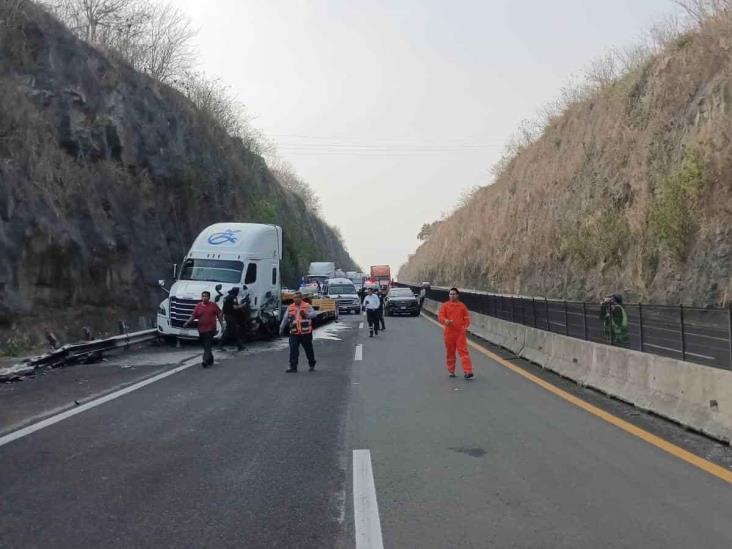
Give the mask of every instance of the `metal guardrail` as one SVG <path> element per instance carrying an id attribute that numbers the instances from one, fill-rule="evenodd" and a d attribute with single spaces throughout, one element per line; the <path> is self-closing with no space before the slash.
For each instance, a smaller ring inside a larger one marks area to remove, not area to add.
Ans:
<path id="1" fill-rule="evenodd" d="M 0 370 L 0 380 L 11 380 L 31 374 L 38 369 L 51 368 L 74 362 L 82 362 L 98 356 L 107 351 L 120 348 L 124 348 L 152 341 L 158 338 L 157 329 L 149 329 L 136 332 L 126 333 L 112 337 L 73 344 L 67 344 L 46 354 L 27 359 L 13 366 Z"/>
<path id="2" fill-rule="evenodd" d="M 629 341 L 620 346 L 647 353 L 679 359 L 704 365 L 732 370 L 732 306 L 725 308 L 699 308 L 680 305 L 674 306 L 653 305 L 637 303 L 623 305 L 629 319 Z M 507 296 L 473 291 L 461 290 L 461 299 L 471 311 L 551 332 L 598 343 L 613 344 L 603 321 L 600 317 L 600 304 L 518 296 Z M 432 287 L 427 293 L 428 298 L 438 301 L 447 301 L 448 288 Z M 422 289 L 420 285 L 402 284 L 417 292 Z"/>

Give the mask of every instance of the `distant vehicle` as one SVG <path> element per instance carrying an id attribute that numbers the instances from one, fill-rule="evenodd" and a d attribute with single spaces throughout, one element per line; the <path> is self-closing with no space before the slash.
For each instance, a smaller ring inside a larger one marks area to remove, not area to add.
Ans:
<path id="1" fill-rule="evenodd" d="M 315 283 L 322 288 L 326 281 L 335 277 L 336 270 L 334 262 L 312 262 L 309 267 L 307 275 L 303 277 L 303 285 L 306 285 Z"/>
<path id="2" fill-rule="evenodd" d="M 361 312 L 361 301 L 358 295 L 357 290 L 352 282 L 346 278 L 334 278 L 328 280 L 325 284 L 323 291 L 324 295 L 332 299 L 336 300 L 338 311 L 352 312 L 358 314 Z"/>
<path id="3" fill-rule="evenodd" d="M 361 290 L 363 288 L 365 280 L 369 277 L 366 273 L 362 273 L 351 271 L 346 273 L 346 277 L 353 283 L 357 290 Z"/>
<path id="4" fill-rule="evenodd" d="M 221 304 L 221 299 L 231 288 L 240 287 L 239 302 L 248 303 L 250 312 L 249 317 L 248 335 L 273 335 L 277 333 L 281 291 L 280 264 L 282 257 L 282 228 L 275 225 L 240 223 L 218 223 L 205 228 L 195 240 L 183 260 L 182 266 L 173 265 L 174 282 L 168 291 L 169 296 L 160 304 L 157 317 L 158 330 L 162 335 L 183 338 L 197 338 L 198 334 L 195 326 L 183 329 L 183 324 L 189 318 L 203 291 L 210 291 L 211 299 Z M 221 326 L 218 326 L 217 336 L 221 336 Z"/>
<path id="5" fill-rule="evenodd" d="M 391 274 L 389 265 L 375 265 L 370 267 L 370 279 L 376 282 L 381 289 L 388 289 L 391 284 Z"/>
<path id="6" fill-rule="evenodd" d="M 335 271 L 334 278 L 349 278 L 345 275 L 347 274 L 341 269 L 336 269 Z"/>
<path id="7" fill-rule="evenodd" d="M 418 316 L 420 312 L 419 305 L 417 298 L 410 288 L 392 287 L 385 300 L 385 313 L 387 316 L 404 315 Z"/>

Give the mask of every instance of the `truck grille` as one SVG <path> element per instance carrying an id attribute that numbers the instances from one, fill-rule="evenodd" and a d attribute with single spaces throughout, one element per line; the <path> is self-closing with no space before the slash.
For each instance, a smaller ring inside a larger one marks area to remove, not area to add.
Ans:
<path id="1" fill-rule="evenodd" d="M 177 297 L 171 297 L 169 302 L 170 314 L 170 322 L 173 327 L 181 328 L 186 321 L 191 315 L 198 301 L 199 300 L 175 298 Z"/>

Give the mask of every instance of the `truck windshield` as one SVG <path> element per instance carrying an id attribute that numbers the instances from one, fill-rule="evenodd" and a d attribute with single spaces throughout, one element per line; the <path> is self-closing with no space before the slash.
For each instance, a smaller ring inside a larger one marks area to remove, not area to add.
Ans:
<path id="1" fill-rule="evenodd" d="M 328 286 L 328 294 L 354 294 L 356 293 L 355 289 L 353 285 L 343 284 L 336 284 Z"/>
<path id="2" fill-rule="evenodd" d="M 199 259 L 189 259 L 184 262 L 181 272 L 180 280 L 206 281 L 214 282 L 235 283 L 240 283 L 244 265 L 243 262 L 237 261 L 221 260 Z"/>

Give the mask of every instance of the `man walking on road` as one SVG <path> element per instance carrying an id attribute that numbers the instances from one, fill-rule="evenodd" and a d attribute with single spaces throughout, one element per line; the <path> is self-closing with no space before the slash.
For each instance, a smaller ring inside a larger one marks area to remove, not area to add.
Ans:
<path id="1" fill-rule="evenodd" d="M 299 360 L 299 348 L 301 344 L 304 349 L 309 365 L 309 371 L 314 371 L 316 363 L 313 346 L 312 325 L 312 319 L 318 315 L 309 303 L 303 301 L 302 297 L 302 293 L 298 291 L 293 294 L 293 303 L 289 305 L 280 325 L 280 335 L 284 335 L 285 329 L 289 326 L 290 367 L 285 373 L 296 373 Z"/>
<path id="2" fill-rule="evenodd" d="M 379 310 L 381 303 L 378 295 L 374 294 L 373 288 L 367 288 L 367 295 L 363 302 L 363 306 L 366 312 L 370 335 L 369 337 L 373 337 L 374 333 L 378 336 L 379 326 Z"/>
<path id="3" fill-rule="evenodd" d="M 467 338 L 466 333 L 470 323 L 470 316 L 467 308 L 459 299 L 459 289 L 451 288 L 449 292 L 449 300 L 441 305 L 438 316 L 439 322 L 444 328 L 444 338 L 446 350 L 446 362 L 450 377 L 455 377 L 456 361 L 456 350 L 460 357 L 465 379 L 470 379 L 474 377 L 471 361 L 467 346 Z"/>
<path id="4" fill-rule="evenodd" d="M 214 360 L 212 350 L 213 339 L 216 333 L 217 329 L 216 321 L 223 322 L 223 317 L 222 312 L 216 303 L 210 301 L 210 292 L 204 290 L 201 295 L 201 301 L 196 305 L 192 314 L 182 327 L 188 327 L 196 318 L 198 321 L 198 326 L 199 338 L 202 344 L 204 352 L 203 353 L 202 366 L 205 368 L 213 364 Z"/>

